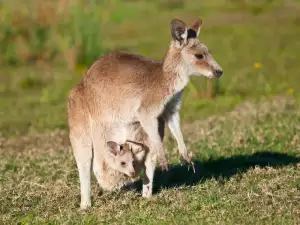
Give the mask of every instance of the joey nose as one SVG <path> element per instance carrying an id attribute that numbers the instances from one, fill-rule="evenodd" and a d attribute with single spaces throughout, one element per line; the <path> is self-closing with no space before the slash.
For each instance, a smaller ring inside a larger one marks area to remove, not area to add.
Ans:
<path id="1" fill-rule="evenodd" d="M 218 70 L 215 70 L 216 75 L 219 77 L 223 74 L 223 71 L 220 69 L 216 69 Z"/>
<path id="2" fill-rule="evenodd" d="M 133 177 L 135 176 L 135 171 L 131 172 L 130 171 L 130 176 Z"/>

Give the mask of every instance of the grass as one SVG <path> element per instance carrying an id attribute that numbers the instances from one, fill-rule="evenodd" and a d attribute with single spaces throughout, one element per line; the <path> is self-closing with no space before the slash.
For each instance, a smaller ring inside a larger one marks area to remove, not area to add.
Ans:
<path id="1" fill-rule="evenodd" d="M 288 93 L 299 96 L 300 90 L 298 83 L 299 78 L 298 63 L 300 48 L 298 37 L 300 30 L 295 22 L 297 17 L 292 14 L 278 21 L 285 26 L 279 26 L 277 21 L 269 20 L 264 17 L 260 18 L 252 17 L 255 23 L 235 24 L 230 23 L 221 26 L 217 24 L 212 25 L 214 18 L 207 20 L 208 25 L 203 27 L 200 37 L 210 48 L 214 57 L 224 69 L 224 75 L 220 81 L 219 93 L 214 101 L 204 99 L 198 94 L 206 88 L 206 80 L 195 76 L 185 92 L 182 114 L 183 120 L 195 120 L 214 113 L 221 113 L 230 109 L 244 100 L 250 98 L 256 100 L 280 93 Z M 59 67 L 36 68 L 31 66 L 17 68 L 3 67 L 0 73 L 2 95 L 6 98 L 0 99 L 0 103 L 4 106 L 2 110 L 6 116 L 0 118 L 0 125 L 3 135 L 14 135 L 20 133 L 25 133 L 31 130 L 39 131 L 58 127 L 66 128 L 66 117 L 65 108 L 68 91 L 78 82 L 82 75 L 82 71 L 69 71 Z M 158 27 L 163 31 L 162 37 L 167 40 L 157 40 L 149 45 L 145 51 L 144 46 L 148 44 L 144 41 L 145 35 L 148 37 L 152 34 L 144 34 L 142 28 L 138 44 L 139 49 L 132 48 L 128 50 L 158 59 L 162 57 L 170 37 L 164 23 Z M 117 41 L 112 48 L 117 49 L 125 43 L 131 43 L 124 35 L 122 42 Z M 155 27 L 156 23 L 152 21 L 148 23 Z M 133 27 L 132 23 L 125 26 Z M 260 23 L 265 25 L 257 25 Z"/>
<path id="2" fill-rule="evenodd" d="M 4 64 L 21 65 L 34 62 L 38 62 L 41 64 L 49 64 L 49 62 L 54 62 L 67 65 L 72 69 L 78 64 L 86 64 L 96 59 L 100 53 L 104 51 L 101 40 L 101 28 L 104 24 L 101 23 L 101 16 L 103 11 L 108 5 L 103 3 L 100 8 L 94 0 L 90 1 L 86 6 L 84 2 L 79 0 L 72 3 L 67 0 L 56 0 L 49 4 L 39 0 L 34 0 L 24 4 L 19 1 L 14 1 L 18 7 L 7 3 L 0 6 L 0 11 L 4 16 L 0 17 L 1 24 L 0 29 L 2 31 L 0 49 L 2 53 L 0 59 L 0 63 Z"/>
<path id="3" fill-rule="evenodd" d="M 0 194 L 2 218 L 3 223 L 16 222 L 26 223 L 71 224 L 124 223 L 129 224 L 208 224 L 298 224 L 300 216 L 299 192 L 300 188 L 300 170 L 299 137 L 300 121 L 298 105 L 294 98 L 280 96 L 269 101 L 258 104 L 247 103 L 222 116 L 217 116 L 187 124 L 183 126 L 183 131 L 190 138 L 186 141 L 196 160 L 196 174 L 177 164 L 178 156 L 173 142 L 168 141 L 168 155 L 172 164 L 168 172 L 157 171 L 155 182 L 155 196 L 150 200 L 146 200 L 140 197 L 139 193 L 122 191 L 114 193 L 101 193 L 93 181 L 93 208 L 86 212 L 79 210 L 79 190 L 78 177 L 75 162 L 72 156 L 68 140 L 67 132 L 58 130 L 50 133 L 25 136 L 19 139 L 3 140 L 1 144 L 4 151 L 0 160 L 1 184 Z M 168 133 L 166 141 L 171 137 Z"/>
<path id="4" fill-rule="evenodd" d="M 45 20 L 46 37 L 42 41 L 40 34 L 34 39 L 37 29 L 35 13 L 29 14 L 20 5 L 19 10 L 24 10 L 20 17 L 32 34 L 25 44 L 29 58 L 14 55 L 22 51 L 15 38 L 22 33 L 19 26 L 14 31 L 9 16 L 2 17 L 1 29 L 5 26 L 8 33 L 17 36 L 5 36 L 9 42 L 1 40 L 0 103 L 0 224 L 97 224 L 101 223 L 130 224 L 300 224 L 300 177 L 299 168 L 300 164 L 299 65 L 300 50 L 299 3 L 295 1 L 263 1 L 259 4 L 249 1 L 205 1 L 200 5 L 192 1 L 160 1 L 106 1 L 101 5 L 86 5 L 85 12 L 80 11 L 80 1 L 74 1 L 73 7 L 63 8 L 62 13 L 68 20 Z M 121 49 L 161 59 L 167 48 L 170 38 L 168 21 L 175 17 L 191 22 L 197 16 L 201 16 L 204 22 L 199 39 L 207 44 L 217 62 L 224 68 L 224 74 L 219 83 L 218 93 L 214 99 L 204 98 L 201 93 L 215 83 L 208 83 L 205 78 L 195 77 L 185 91 L 181 113 L 183 133 L 189 149 L 195 156 L 196 174 L 178 164 L 178 152 L 176 144 L 167 131 L 165 144 L 171 164 L 169 173 L 157 170 L 155 181 L 155 194 L 151 200 L 142 199 L 138 192 L 101 193 L 93 178 L 93 208 L 86 212 L 79 210 L 79 181 L 76 166 L 68 138 L 66 114 L 66 100 L 68 92 L 81 78 L 85 68 L 95 57 L 113 49 Z M 1 11 L 12 15 L 13 4 L 5 3 L 0 6 Z M 54 5 L 44 4 L 45 9 L 54 8 L 64 1 L 55 1 Z M 31 1 L 25 8 L 33 5 L 40 1 Z M 91 48 L 90 44 L 97 41 L 97 48 Z M 51 16 L 52 10 L 45 10 Z M 92 29 L 99 25 L 101 29 Z M 68 69 L 62 64 L 69 64 Z"/>

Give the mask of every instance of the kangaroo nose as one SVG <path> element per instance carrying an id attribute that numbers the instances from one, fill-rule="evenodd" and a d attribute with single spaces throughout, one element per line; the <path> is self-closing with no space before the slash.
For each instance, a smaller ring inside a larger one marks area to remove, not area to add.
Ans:
<path id="1" fill-rule="evenodd" d="M 134 177 L 135 175 L 135 171 L 131 172 L 130 173 L 131 177 Z"/>
<path id="2" fill-rule="evenodd" d="M 218 68 L 215 72 L 219 78 L 223 73 L 223 71 L 219 69 Z"/>

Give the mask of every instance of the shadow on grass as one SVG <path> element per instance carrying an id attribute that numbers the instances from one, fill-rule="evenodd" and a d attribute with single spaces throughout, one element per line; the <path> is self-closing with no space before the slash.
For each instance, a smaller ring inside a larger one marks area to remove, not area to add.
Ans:
<path id="1" fill-rule="evenodd" d="M 287 155 L 288 154 L 269 152 L 271 151 L 265 151 L 261 152 L 257 152 L 252 155 L 238 155 L 226 158 L 219 158 L 201 162 L 199 161 L 194 161 L 196 173 L 195 174 L 191 168 L 188 171 L 188 166 L 174 165 L 170 165 L 169 171 L 162 172 L 161 170 L 157 169 L 155 176 L 155 180 L 154 193 L 160 192 L 161 188 L 165 189 L 179 187 L 183 185 L 188 186 L 192 186 L 200 182 L 203 182 L 207 179 L 215 178 L 221 181 L 227 179 L 236 174 L 244 173 L 250 168 L 257 166 L 264 167 L 268 166 L 275 167 L 280 167 L 291 164 L 295 164 L 300 162 L 300 158 Z M 137 185 L 140 187 L 142 185 Z"/>

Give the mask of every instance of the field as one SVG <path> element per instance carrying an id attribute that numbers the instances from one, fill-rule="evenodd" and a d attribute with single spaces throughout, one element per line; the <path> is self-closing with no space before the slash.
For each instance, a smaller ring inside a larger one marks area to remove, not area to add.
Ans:
<path id="1" fill-rule="evenodd" d="M 21 3 L 17 0 L 0 4 L 1 24 L 0 47 L 0 224 L 190 224 L 300 224 L 300 73 L 300 2 L 291 0 L 241 1 L 230 0 L 194 1 L 166 0 L 144 1 L 88 1 L 84 11 L 78 11 L 81 1 L 74 1 L 74 5 L 67 7 L 67 1 L 56 1 L 30 14 L 31 6 L 40 7 L 37 0 L 16 8 L 12 2 Z M 185 166 L 179 166 L 177 145 L 166 128 L 165 146 L 171 166 L 168 172 L 157 171 L 155 179 L 155 194 L 151 200 L 141 199 L 140 192 L 122 191 L 114 193 L 101 192 L 94 178 L 92 184 L 92 208 L 87 211 L 79 210 L 80 193 L 77 169 L 68 138 L 66 111 L 66 101 L 69 90 L 80 80 L 84 71 L 96 57 L 109 51 L 119 49 L 145 55 L 157 59 L 162 59 L 170 41 L 169 23 L 172 18 L 179 18 L 191 24 L 196 17 L 203 18 L 203 26 L 199 37 L 209 48 L 217 62 L 223 67 L 224 73 L 219 81 L 208 81 L 202 77 L 195 77 L 185 90 L 181 112 L 182 129 L 189 151 L 193 153 L 196 169 L 195 174 Z M 52 21 L 54 9 L 59 4 L 64 5 L 60 18 Z M 15 23 L 14 10 L 20 12 Z M 42 26 L 36 22 L 41 20 L 43 14 Z"/>

